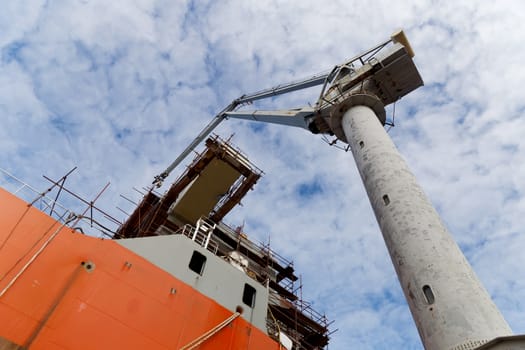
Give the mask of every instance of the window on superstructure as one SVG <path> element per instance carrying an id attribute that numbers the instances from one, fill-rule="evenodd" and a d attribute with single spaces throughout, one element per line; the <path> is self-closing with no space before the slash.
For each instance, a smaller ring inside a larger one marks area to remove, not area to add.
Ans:
<path id="1" fill-rule="evenodd" d="M 204 274 L 203 273 L 206 261 L 206 256 L 205 256 L 197 251 L 194 251 L 190 260 L 189 264 L 189 268 L 200 275 Z"/>
<path id="2" fill-rule="evenodd" d="M 244 286 L 243 297 L 242 299 L 243 303 L 253 308 L 255 305 L 255 298 L 256 292 L 255 288 L 249 285 L 250 284 L 245 284 Z"/>

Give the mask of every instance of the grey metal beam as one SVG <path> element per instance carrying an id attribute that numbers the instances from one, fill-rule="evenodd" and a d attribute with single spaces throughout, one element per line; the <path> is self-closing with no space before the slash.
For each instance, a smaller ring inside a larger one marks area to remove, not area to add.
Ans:
<path id="1" fill-rule="evenodd" d="M 322 74 L 314 75 L 313 77 L 298 81 L 280 85 L 274 87 L 250 94 L 244 95 L 240 97 L 236 100 L 239 104 L 254 102 L 252 101 L 263 99 L 280 95 L 308 88 L 319 85 L 324 84 L 328 75 L 329 74 Z"/>
<path id="2" fill-rule="evenodd" d="M 305 108 L 285 110 L 267 111 L 260 110 L 262 111 L 232 112 L 228 112 L 224 114 L 229 118 L 232 118 L 270 123 L 303 128 L 308 129 L 308 125 L 307 118 L 313 116 L 314 112 L 314 109 L 310 107 L 305 107 Z"/>
<path id="3" fill-rule="evenodd" d="M 174 168 L 180 164 L 195 148 L 199 144 L 223 121 L 226 117 L 225 113 L 233 110 L 240 104 L 235 100 L 212 119 L 197 136 L 184 150 L 163 172 L 155 177 L 152 183 L 154 186 L 158 187 L 162 186 L 163 180 L 167 178 Z"/>

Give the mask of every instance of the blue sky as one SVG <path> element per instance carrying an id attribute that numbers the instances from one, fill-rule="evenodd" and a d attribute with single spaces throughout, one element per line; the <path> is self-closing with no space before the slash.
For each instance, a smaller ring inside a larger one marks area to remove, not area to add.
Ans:
<path id="1" fill-rule="evenodd" d="M 515 333 L 525 333 L 524 312 L 525 285 L 524 226 L 525 130 L 523 89 L 525 53 L 523 42 L 525 7 L 520 1 L 398 1 L 332 1 L 322 4 L 317 1 L 155 1 L 143 0 L 120 2 L 88 0 L 80 1 L 12 1 L 4 3 L 0 18 L 0 166 L 42 190 L 48 186 L 41 174 L 58 179 L 73 167 L 78 166 L 67 185 L 91 200 L 107 182 L 112 184 L 97 203 L 121 219 L 125 215 L 114 207 L 130 208 L 120 193 L 137 201 L 141 197 L 131 188 L 148 186 L 217 112 L 240 95 L 310 76 L 387 39 L 395 29 L 404 28 L 416 54 L 415 61 L 426 84 L 396 104 L 396 125 L 390 134 Z M 235 226 L 243 222 L 250 237 L 270 242 L 282 255 L 293 258 L 304 283 L 303 295 L 336 323 L 330 349 L 422 349 L 421 345 L 350 153 L 328 146 L 318 137 L 299 129 L 271 125 L 260 127 L 230 120 L 216 130 L 225 137 L 235 134 L 234 141 L 266 174 L 226 221 Z M 264 104 L 279 109 L 297 107 L 316 100 L 319 90 L 312 90 L 278 98 Z"/>

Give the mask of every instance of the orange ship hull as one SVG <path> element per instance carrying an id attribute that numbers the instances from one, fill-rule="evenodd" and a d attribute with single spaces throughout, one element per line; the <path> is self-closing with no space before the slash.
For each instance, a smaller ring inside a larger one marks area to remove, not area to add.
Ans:
<path id="1" fill-rule="evenodd" d="M 83 235 L 61 224 L 49 216 L 0 188 L 0 349 L 180 349 L 233 315 L 230 311 L 151 263 L 112 240 L 105 240 Z M 224 327 L 219 329 L 199 345 L 198 349 L 253 349 L 262 350 L 279 349 L 280 345 L 266 334 L 239 316 Z"/>

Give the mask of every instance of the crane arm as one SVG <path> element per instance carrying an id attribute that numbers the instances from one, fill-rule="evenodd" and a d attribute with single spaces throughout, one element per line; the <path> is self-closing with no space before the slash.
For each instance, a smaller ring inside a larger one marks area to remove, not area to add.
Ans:
<path id="1" fill-rule="evenodd" d="M 195 149 L 197 145 L 205 139 L 226 117 L 226 113 L 235 109 L 238 105 L 238 101 L 234 101 L 213 118 L 210 122 L 184 150 L 162 173 L 154 177 L 153 185 L 157 187 L 161 187 L 164 179 L 166 179 L 176 166 L 177 166 Z"/>
<path id="2" fill-rule="evenodd" d="M 262 90 L 251 94 L 241 96 L 236 100 L 239 104 L 248 103 L 258 100 L 276 96 L 287 93 L 308 88 L 319 85 L 324 84 L 329 74 L 321 73 L 323 74 L 318 74 L 306 79 L 285 84 L 278 85 L 269 89 Z"/>
<path id="3" fill-rule="evenodd" d="M 315 133 L 320 132 L 310 129 L 313 120 L 314 110 L 308 107 L 297 109 L 274 111 L 234 112 L 237 107 L 241 105 L 250 103 L 254 101 L 276 96 L 308 88 L 319 85 L 323 85 L 317 105 L 317 109 L 321 109 L 322 101 L 327 88 L 333 83 L 338 80 L 338 77 L 342 70 L 348 67 L 353 67 L 353 64 L 359 62 L 362 66 L 392 41 L 394 43 L 398 42 L 404 46 L 409 56 L 413 57 L 413 52 L 402 30 L 393 34 L 390 39 L 356 56 L 340 65 L 336 65 L 329 73 L 321 73 L 300 81 L 292 82 L 285 84 L 278 85 L 272 88 L 241 96 L 232 102 L 211 120 L 211 121 L 179 156 L 170 164 L 166 170 L 154 178 L 153 184 L 160 188 L 163 181 L 177 165 L 225 119 L 229 117 L 241 119 L 255 120 L 305 128 Z"/>
<path id="4" fill-rule="evenodd" d="M 174 168 L 180 164 L 222 121 L 228 117 L 243 119 L 254 119 L 245 113 L 239 113 L 236 115 L 232 112 L 240 105 L 258 100 L 276 96 L 287 93 L 323 84 L 325 83 L 328 74 L 319 74 L 304 80 L 279 85 L 275 87 L 247 95 L 243 95 L 234 101 L 214 117 L 210 122 L 173 162 L 160 174 L 155 177 L 152 184 L 157 187 L 161 186 L 164 179 L 167 178 Z M 290 125 L 304 127 L 304 117 L 308 114 L 312 114 L 313 110 L 306 113 L 302 111 L 298 113 L 299 117 L 288 114 L 286 116 L 290 117 Z M 283 124 L 278 121 L 278 115 L 273 115 L 271 122 Z M 245 118 L 241 117 L 245 114 Z"/>
<path id="5" fill-rule="evenodd" d="M 314 116 L 314 109 L 310 107 L 305 107 L 298 109 L 266 111 L 262 110 L 241 112 L 228 112 L 224 114 L 229 118 L 231 118 L 264 122 L 289 126 L 300 127 L 308 130 L 308 118 Z"/>

